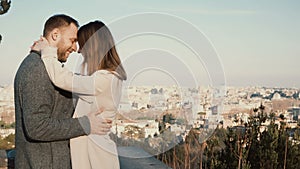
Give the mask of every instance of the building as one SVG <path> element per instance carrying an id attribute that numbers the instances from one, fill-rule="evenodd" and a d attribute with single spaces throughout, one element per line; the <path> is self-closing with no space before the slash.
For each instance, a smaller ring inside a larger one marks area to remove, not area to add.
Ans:
<path id="1" fill-rule="evenodd" d="M 300 119 L 300 107 L 292 107 L 288 109 L 288 111 L 292 117 L 292 120 L 297 121 Z"/>

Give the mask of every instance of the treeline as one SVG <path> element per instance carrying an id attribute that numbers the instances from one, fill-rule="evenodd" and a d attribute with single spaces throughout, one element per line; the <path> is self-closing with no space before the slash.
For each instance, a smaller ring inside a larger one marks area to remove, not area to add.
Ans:
<path id="1" fill-rule="evenodd" d="M 192 129 L 189 133 L 184 142 L 177 145 L 168 151 L 157 156 L 157 158 L 165 163 L 174 169 L 298 169 L 300 165 L 300 129 L 299 125 L 295 128 L 288 128 L 285 120 L 283 116 L 277 117 L 272 113 L 268 115 L 264 113 L 264 107 L 262 106 L 253 110 L 255 114 L 251 116 L 247 122 L 242 121 L 239 126 L 228 128 L 217 128 L 211 137 L 206 140 L 201 140 L 201 133 L 206 131 L 203 129 Z M 280 118 L 279 123 L 275 123 L 275 119 Z"/>
<path id="2" fill-rule="evenodd" d="M 5 137 L 1 135 L 0 136 L 0 150 L 5 150 L 14 148 L 15 142 L 15 134 L 9 134 L 9 135 Z M 5 123 L 4 121 L 0 121 L 0 129 L 3 130 L 10 129 L 14 129 L 15 127 L 15 122 L 10 124 Z"/>
<path id="3" fill-rule="evenodd" d="M 13 149 L 15 146 L 15 134 L 10 134 L 6 137 L 4 137 L 0 136 L 0 150 L 6 150 Z"/>

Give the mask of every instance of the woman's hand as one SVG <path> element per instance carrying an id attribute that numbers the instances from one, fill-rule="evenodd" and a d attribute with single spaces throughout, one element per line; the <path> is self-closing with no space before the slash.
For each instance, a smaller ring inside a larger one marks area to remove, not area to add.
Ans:
<path id="1" fill-rule="evenodd" d="M 47 47 L 49 47 L 49 43 L 48 43 L 47 39 L 46 39 L 43 37 L 41 37 L 37 42 L 36 40 L 32 46 L 31 45 L 31 50 L 39 51 L 39 52 Z"/>

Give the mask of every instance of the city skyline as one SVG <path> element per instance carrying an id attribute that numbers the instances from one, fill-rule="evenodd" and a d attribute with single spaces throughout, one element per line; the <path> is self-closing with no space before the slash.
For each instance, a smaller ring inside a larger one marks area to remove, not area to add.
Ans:
<path id="1" fill-rule="evenodd" d="M 105 2 L 91 1 L 88 3 L 84 2 L 62 1 L 40 2 L 36 0 L 31 1 L 34 5 L 25 2 L 13 0 L 9 12 L 0 16 L 0 33 L 2 36 L 2 41 L 0 45 L 0 55 L 2 56 L 0 66 L 0 86 L 13 84 L 13 79 L 19 65 L 28 52 L 30 46 L 41 34 L 45 20 L 50 16 L 57 13 L 65 13 L 70 15 L 77 19 L 81 25 L 97 19 L 101 20 L 109 26 L 117 20 L 134 14 L 151 12 L 171 15 L 183 19 L 194 26 L 206 36 L 216 51 L 223 70 L 227 86 L 256 86 L 279 87 L 295 87 L 300 88 L 300 75 L 297 70 L 300 59 L 299 55 L 300 51 L 296 46 L 300 41 L 297 37 L 300 33 L 300 22 L 298 18 L 300 11 L 296 9 L 300 2 L 291 0 L 287 1 L 273 1 L 269 0 L 265 1 L 220 1 L 216 2 L 192 1 L 188 3 L 179 1 L 165 2 L 156 1 L 144 2 L 123 1 L 115 4 L 116 1 Z M 146 44 L 143 39 L 150 40 L 143 36 L 139 42 L 137 38 L 126 42 L 127 47 L 132 50 L 136 49 L 136 43 Z M 193 83 L 193 79 L 186 82 L 184 74 L 178 70 L 177 71 L 172 69 L 175 80 L 189 83 Z M 77 54 L 72 54 L 68 65 L 72 68 L 79 63 Z M 184 61 L 188 60 L 186 55 L 175 54 L 179 59 Z M 172 43 L 168 49 L 169 54 L 174 48 L 178 49 L 175 43 Z M 120 52 L 121 58 L 124 60 L 125 51 L 117 46 Z M 164 74 L 160 74 L 157 79 L 153 79 L 150 83 L 157 83 Z M 201 80 L 209 77 L 203 77 L 201 73 L 196 75 Z M 116 29 L 112 29 L 112 34 L 117 35 Z M 162 49 L 167 49 L 160 40 Z M 155 42 L 158 38 L 149 37 Z M 128 65 L 128 70 L 132 69 L 132 65 Z M 140 72 L 132 72 L 136 74 Z"/>

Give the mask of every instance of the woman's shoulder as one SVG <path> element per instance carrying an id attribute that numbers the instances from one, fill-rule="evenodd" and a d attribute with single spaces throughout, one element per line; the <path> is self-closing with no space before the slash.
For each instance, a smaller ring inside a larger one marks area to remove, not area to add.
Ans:
<path id="1" fill-rule="evenodd" d="M 115 71 L 102 70 L 98 70 L 93 74 L 97 76 L 99 75 L 102 76 L 114 76 L 119 77 L 120 75 Z"/>
<path id="2" fill-rule="evenodd" d="M 106 70 L 98 70 L 94 73 L 97 74 L 112 74 L 110 71 Z"/>

